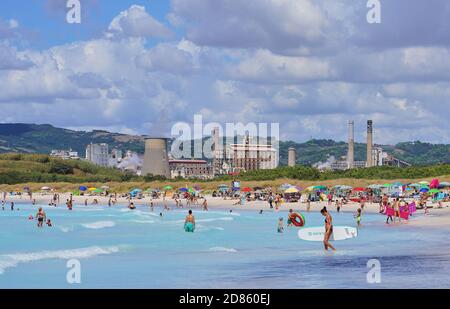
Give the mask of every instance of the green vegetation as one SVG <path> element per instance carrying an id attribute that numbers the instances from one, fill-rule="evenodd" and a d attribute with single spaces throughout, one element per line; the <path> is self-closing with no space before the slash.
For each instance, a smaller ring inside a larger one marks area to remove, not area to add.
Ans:
<path id="1" fill-rule="evenodd" d="M 439 164 L 441 165 L 418 167 L 401 168 L 391 167 L 376 167 L 361 169 L 355 169 L 344 171 L 330 171 L 320 172 L 316 169 L 309 167 L 300 166 L 292 167 L 282 167 L 272 170 L 267 170 L 249 171 L 240 175 L 239 179 L 246 181 L 275 180 L 283 178 L 287 179 L 306 180 L 312 181 L 321 180 L 348 179 L 384 179 L 388 180 L 399 179 L 421 179 L 429 177 L 436 177 L 450 174 L 450 164 Z M 225 176 L 219 179 L 230 180 L 231 176 Z"/>
<path id="2" fill-rule="evenodd" d="M 103 168 L 82 160 L 63 160 L 52 158 L 47 155 L 29 154 L 0 154 L 0 184 L 37 183 L 60 182 L 76 183 L 93 182 L 128 181 L 139 180 L 140 177 L 114 169 L 108 168 Z"/>
<path id="3" fill-rule="evenodd" d="M 180 179 L 166 180 L 162 177 L 156 176 L 150 176 L 140 177 L 133 174 L 110 168 L 104 168 L 82 160 L 63 160 L 52 158 L 47 155 L 12 153 L 14 154 L 0 154 L 0 184 L 41 183 L 51 183 L 62 182 L 78 184 L 86 183 L 127 182 L 141 182 L 148 183 L 156 181 L 176 182 Z M 290 179 L 306 181 L 321 181 L 337 179 L 421 179 L 425 178 L 450 175 L 450 164 L 440 164 L 440 165 L 404 168 L 384 167 L 376 167 L 364 169 L 356 169 L 345 171 L 334 171 L 320 172 L 314 168 L 301 166 L 289 167 L 282 167 L 272 170 L 261 170 L 242 173 L 238 178 L 244 181 L 272 181 L 280 179 Z M 217 181 L 230 181 L 232 176 L 220 176 Z M 209 181 L 195 181 L 200 183 Z"/>

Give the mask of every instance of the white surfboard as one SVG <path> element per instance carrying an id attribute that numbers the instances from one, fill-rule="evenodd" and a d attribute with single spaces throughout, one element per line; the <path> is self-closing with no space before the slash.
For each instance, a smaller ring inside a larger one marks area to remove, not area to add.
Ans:
<path id="1" fill-rule="evenodd" d="M 325 232 L 325 227 L 313 227 L 301 229 L 298 232 L 298 237 L 303 240 L 310 241 L 323 241 Z M 349 239 L 357 237 L 358 232 L 355 227 L 343 226 L 333 226 L 333 233 L 330 238 L 331 241 L 336 241 Z"/>

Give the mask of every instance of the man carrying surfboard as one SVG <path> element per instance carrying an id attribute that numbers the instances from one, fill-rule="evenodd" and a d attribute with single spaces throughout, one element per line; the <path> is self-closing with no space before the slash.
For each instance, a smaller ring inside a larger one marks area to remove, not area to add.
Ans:
<path id="1" fill-rule="evenodd" d="M 325 215 L 325 231 L 323 243 L 324 243 L 324 247 L 327 252 L 330 247 L 333 251 L 337 251 L 336 250 L 329 242 L 329 240 L 333 232 L 332 218 L 330 214 L 328 212 L 326 208 L 327 207 L 323 207 L 322 211 L 321 209 L 321 213 L 324 217 Z"/>

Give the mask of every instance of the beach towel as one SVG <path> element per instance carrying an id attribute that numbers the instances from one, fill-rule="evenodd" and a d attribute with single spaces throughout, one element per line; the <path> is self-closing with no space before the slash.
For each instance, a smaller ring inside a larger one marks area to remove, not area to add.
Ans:
<path id="1" fill-rule="evenodd" d="M 395 212 L 393 208 L 387 207 L 386 208 L 386 215 L 389 216 L 394 216 L 395 214 Z"/>
<path id="2" fill-rule="evenodd" d="M 409 219 L 409 212 L 404 211 L 400 211 L 400 218 L 407 220 Z"/>
<path id="3" fill-rule="evenodd" d="M 409 211 L 411 214 L 416 212 L 417 211 L 416 204 L 415 202 L 411 203 L 409 205 Z"/>

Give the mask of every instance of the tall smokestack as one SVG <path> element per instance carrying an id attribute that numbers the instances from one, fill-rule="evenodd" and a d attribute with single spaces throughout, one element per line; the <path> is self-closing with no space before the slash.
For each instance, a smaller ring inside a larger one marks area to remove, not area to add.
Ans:
<path id="1" fill-rule="evenodd" d="M 373 124 L 372 120 L 368 120 L 367 123 L 367 153 L 366 166 L 368 167 L 372 167 L 373 165 L 372 153 L 373 139 Z"/>
<path id="2" fill-rule="evenodd" d="M 171 176 L 170 174 L 168 153 L 167 146 L 167 138 L 148 138 L 145 142 L 145 148 L 144 163 L 142 169 L 142 175 L 144 176 L 148 175 L 159 176 L 165 176 L 168 180 Z"/>
<path id="3" fill-rule="evenodd" d="M 288 166 L 290 167 L 294 167 L 296 164 L 296 149 L 292 147 L 291 146 L 288 150 Z"/>
<path id="4" fill-rule="evenodd" d="M 349 121 L 348 124 L 348 149 L 347 160 L 349 169 L 355 168 L 354 167 L 354 121 Z"/>

